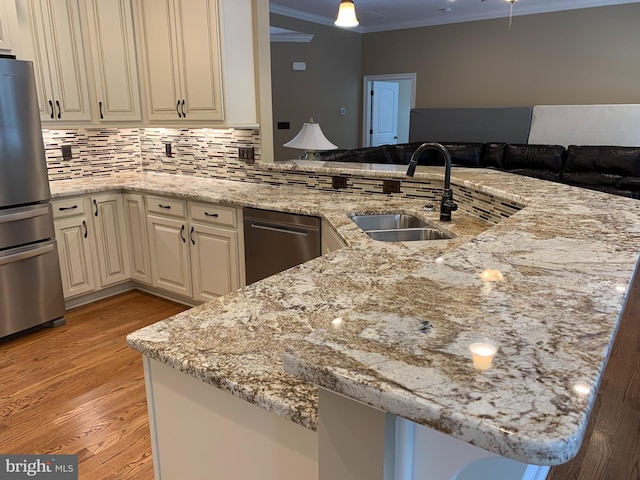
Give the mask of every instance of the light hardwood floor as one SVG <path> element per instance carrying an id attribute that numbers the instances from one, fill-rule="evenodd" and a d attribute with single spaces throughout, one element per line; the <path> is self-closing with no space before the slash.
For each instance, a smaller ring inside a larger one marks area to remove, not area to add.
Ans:
<path id="1" fill-rule="evenodd" d="M 78 453 L 80 478 L 84 480 L 132 479 L 151 480 L 153 473 L 141 356 L 126 346 L 125 337 L 127 333 L 182 311 L 184 306 L 140 292 L 130 292 L 70 311 L 67 315 L 67 325 L 53 329 L 47 329 L 0 344 L 0 453 Z M 636 282 L 628 303 L 582 449 L 574 460 L 551 470 L 548 480 L 640 480 L 640 282 Z"/>
<path id="2" fill-rule="evenodd" d="M 67 324 L 57 328 L 41 330 L 0 344 L 0 452 L 17 454 L 44 453 L 79 454 L 79 476 L 82 480 L 133 479 L 148 480 L 153 478 L 153 470 L 141 355 L 127 347 L 125 339 L 126 334 L 184 310 L 184 306 L 139 292 L 130 292 L 69 311 L 66 316 Z"/>

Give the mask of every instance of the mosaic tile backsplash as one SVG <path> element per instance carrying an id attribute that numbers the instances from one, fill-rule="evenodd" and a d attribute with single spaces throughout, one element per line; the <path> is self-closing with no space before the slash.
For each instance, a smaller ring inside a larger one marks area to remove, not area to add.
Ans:
<path id="1" fill-rule="evenodd" d="M 333 191 L 332 180 L 335 174 L 306 170 L 271 169 L 246 163 L 238 158 L 238 146 L 254 146 L 255 162 L 260 162 L 260 138 L 258 129 L 238 130 L 148 128 L 114 129 L 43 130 L 50 181 L 73 179 L 125 171 L 151 172 L 198 176 L 256 183 L 264 183 Z M 376 178 L 371 175 L 347 175 L 347 186 L 339 191 L 345 194 L 354 194 L 423 199 L 427 202 L 438 202 L 441 189 L 440 184 L 423 181 L 402 180 L 402 193 L 383 194 L 383 178 Z M 491 223 L 497 223 L 521 209 L 523 205 L 497 198 L 483 192 L 453 185 L 454 191 L 459 208 Z M 71 147 L 71 158 L 63 158 L 62 145 Z M 171 156 L 167 155 L 167 144 L 171 146 Z"/>

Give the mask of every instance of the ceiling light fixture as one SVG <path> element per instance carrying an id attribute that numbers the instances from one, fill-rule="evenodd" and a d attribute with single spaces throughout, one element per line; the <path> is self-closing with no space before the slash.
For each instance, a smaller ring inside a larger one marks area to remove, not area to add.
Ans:
<path id="1" fill-rule="evenodd" d="M 354 27 L 359 25 L 355 10 L 355 6 L 352 0 L 342 0 L 340 4 L 337 18 L 334 22 L 336 26 L 343 27 Z"/>
<path id="2" fill-rule="evenodd" d="M 509 28 L 508 26 L 509 32 L 511 29 L 512 19 L 513 9 L 514 3 L 518 0 L 505 0 L 510 3 L 510 7 L 509 22 Z"/>

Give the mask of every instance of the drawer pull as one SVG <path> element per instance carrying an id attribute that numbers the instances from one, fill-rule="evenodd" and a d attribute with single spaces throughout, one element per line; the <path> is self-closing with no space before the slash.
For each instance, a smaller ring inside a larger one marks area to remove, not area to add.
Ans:
<path id="1" fill-rule="evenodd" d="M 59 211 L 63 211 L 72 210 L 78 208 L 77 204 L 69 207 L 59 207 L 58 209 Z"/>
<path id="2" fill-rule="evenodd" d="M 212 213 L 204 212 L 205 216 L 212 217 L 216 218 L 220 216 L 219 215 L 218 213 Z"/>
<path id="3" fill-rule="evenodd" d="M 169 205 L 158 204 L 159 208 L 167 209 L 171 209 L 171 206 Z"/>

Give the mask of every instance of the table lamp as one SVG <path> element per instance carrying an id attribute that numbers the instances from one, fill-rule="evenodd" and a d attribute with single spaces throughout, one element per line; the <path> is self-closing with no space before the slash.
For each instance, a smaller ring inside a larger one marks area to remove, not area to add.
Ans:
<path id="1" fill-rule="evenodd" d="M 305 160 L 317 160 L 318 156 L 317 151 L 331 150 L 339 148 L 330 142 L 324 135 L 318 123 L 315 124 L 312 117 L 308 123 L 304 123 L 302 128 L 298 134 L 291 140 L 283 145 L 285 147 L 300 149 L 305 150 L 305 153 L 298 159 Z"/>

